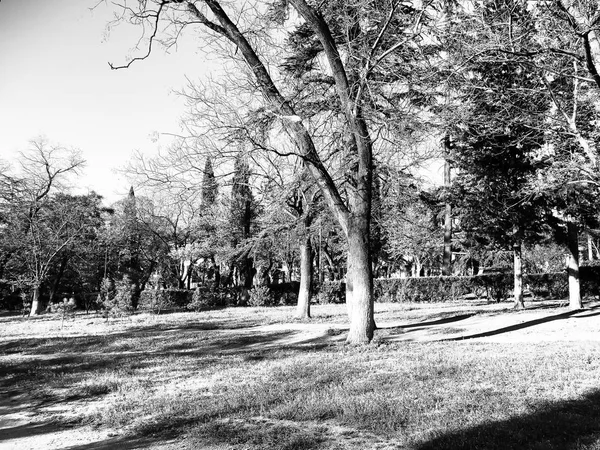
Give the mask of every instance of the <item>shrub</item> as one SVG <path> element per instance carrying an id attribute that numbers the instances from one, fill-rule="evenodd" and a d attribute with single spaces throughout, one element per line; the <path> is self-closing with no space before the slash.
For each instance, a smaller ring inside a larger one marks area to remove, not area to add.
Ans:
<path id="1" fill-rule="evenodd" d="M 319 304 L 340 303 L 345 303 L 345 283 L 342 281 L 327 281 L 329 282 L 324 282 L 319 286 L 317 294 L 317 301 Z"/>
<path id="2" fill-rule="evenodd" d="M 68 301 L 65 297 L 64 301 L 56 303 L 51 305 L 51 312 L 57 314 L 61 319 L 61 329 L 65 319 L 70 318 L 75 318 L 75 311 L 76 305 L 74 301 Z"/>
<path id="3" fill-rule="evenodd" d="M 513 273 L 501 272 L 491 274 L 477 275 L 472 277 L 475 286 L 479 287 L 485 290 L 488 300 L 492 300 L 498 302 L 505 301 L 512 290 L 514 284 L 513 281 Z"/>
<path id="4" fill-rule="evenodd" d="M 192 294 L 191 301 L 185 306 L 189 309 L 198 312 L 204 310 L 212 309 L 226 305 L 227 299 L 226 291 L 216 289 L 212 289 L 208 287 L 197 287 Z"/>
<path id="5" fill-rule="evenodd" d="M 123 279 L 114 284 L 112 280 L 106 279 L 102 281 L 101 292 L 103 305 L 107 319 L 110 315 L 115 316 L 120 316 L 133 313 L 134 305 L 135 286 L 127 275 L 123 275 Z"/>
<path id="6" fill-rule="evenodd" d="M 271 306 L 275 304 L 273 295 L 271 294 L 270 289 L 266 286 L 254 286 L 249 292 L 248 306 L 258 307 L 267 306 Z"/>
<path id="7" fill-rule="evenodd" d="M 532 293 L 534 297 L 541 298 L 550 298 L 554 299 L 568 297 L 568 280 L 566 272 L 553 272 L 551 273 L 530 274 L 524 275 L 524 286 Z"/>
<path id="8" fill-rule="evenodd" d="M 600 261 L 595 260 L 593 261 L 589 261 L 580 266 L 581 291 L 582 297 L 596 297 L 600 296 Z"/>
<path id="9" fill-rule="evenodd" d="M 379 302 L 436 302 L 455 301 L 467 294 L 477 290 L 470 277 L 421 277 L 417 278 L 387 279 L 378 279 L 374 280 L 374 292 L 375 300 Z"/>
<path id="10" fill-rule="evenodd" d="M 295 281 L 285 283 L 273 284 L 269 285 L 269 288 L 273 297 L 275 304 L 281 305 L 285 305 L 296 304 L 297 302 L 300 284 L 299 282 Z"/>
<path id="11" fill-rule="evenodd" d="M 145 290 L 141 292 L 139 301 L 138 308 L 145 311 L 150 311 L 157 314 L 165 310 L 170 310 L 180 308 L 186 308 L 192 301 L 192 291 L 181 289 L 162 289 L 160 290 Z"/>

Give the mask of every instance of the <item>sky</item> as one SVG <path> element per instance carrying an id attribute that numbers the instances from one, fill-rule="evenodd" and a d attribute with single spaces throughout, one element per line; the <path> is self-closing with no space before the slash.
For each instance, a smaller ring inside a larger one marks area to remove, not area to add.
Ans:
<path id="1" fill-rule="evenodd" d="M 153 143 L 152 135 L 179 132 L 179 121 L 185 110 L 184 100 L 172 91 L 180 90 L 187 84 L 185 76 L 194 79 L 206 71 L 207 67 L 201 56 L 195 53 L 193 43 L 183 41 L 176 51 L 168 53 L 158 46 L 150 58 L 123 70 L 111 70 L 108 63 L 123 64 L 137 42 L 139 30 L 129 26 L 121 26 L 106 33 L 106 26 L 112 15 L 111 6 L 103 3 L 90 10 L 98 0 L 0 0 L 0 159 L 14 161 L 18 153 L 27 149 L 31 140 L 43 136 L 51 143 L 80 149 L 87 162 L 83 175 L 76 180 L 77 192 L 83 193 L 93 190 L 104 196 L 108 204 L 127 194 L 129 187 L 126 179 L 113 170 L 125 165 L 134 150 L 152 154 L 159 145 L 165 145 L 166 136 Z"/>

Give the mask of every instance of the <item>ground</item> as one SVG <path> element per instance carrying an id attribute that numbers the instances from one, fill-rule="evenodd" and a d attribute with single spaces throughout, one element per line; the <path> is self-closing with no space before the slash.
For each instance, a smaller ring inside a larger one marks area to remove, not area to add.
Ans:
<path id="1" fill-rule="evenodd" d="M 544 448 L 600 449 L 600 397 L 596 380 L 600 375 L 600 305 L 591 301 L 583 311 L 569 311 L 563 303 L 533 301 L 524 311 L 513 311 L 512 305 L 469 302 L 442 304 L 376 304 L 377 332 L 373 343 L 365 348 L 345 346 L 345 309 L 343 305 L 315 305 L 311 321 L 293 320 L 293 308 L 232 308 L 211 312 L 146 315 L 107 321 L 97 316 L 81 314 L 63 322 L 48 315 L 31 320 L 7 315 L 0 318 L 0 449 L 170 449 L 193 448 L 222 449 L 311 449 Z M 570 426 L 570 432 L 557 431 Z"/>

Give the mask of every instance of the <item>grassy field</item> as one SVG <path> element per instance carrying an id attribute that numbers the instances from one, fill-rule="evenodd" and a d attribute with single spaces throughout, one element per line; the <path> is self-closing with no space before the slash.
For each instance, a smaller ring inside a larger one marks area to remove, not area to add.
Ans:
<path id="1" fill-rule="evenodd" d="M 531 342 L 494 342 L 484 339 L 431 342 L 387 342 L 388 330 L 379 330 L 374 343 L 364 348 L 345 346 L 342 339 L 315 339 L 307 331 L 312 325 L 291 321 L 292 308 L 234 309 L 204 313 L 176 313 L 155 317 L 142 315 L 107 323 L 98 317 L 80 316 L 64 323 L 47 317 L 32 320 L 10 317 L 0 318 L 0 395 L 11 400 L 0 405 L 0 413 L 21 409 L 37 413 L 29 426 L 20 424 L 18 437 L 65 430 L 109 433 L 110 439 L 87 446 L 63 446 L 55 448 L 181 448 L 289 450 L 320 449 L 600 449 L 600 342 L 572 339 Z M 422 324 L 459 317 L 447 327 L 456 327 L 460 318 L 479 313 L 490 317 L 513 314 L 505 304 L 492 309 L 466 305 L 380 305 L 377 319 Z M 343 305 L 315 306 L 315 324 L 343 323 L 345 312 Z M 578 326 L 597 330 L 600 322 L 595 313 L 578 319 L 566 318 Z M 11 426 L 0 431 L 0 448 L 11 443 Z M 338 338 L 340 331 L 333 326 L 326 334 Z M 548 315 L 562 311 L 549 308 Z M 285 328 L 290 321 L 296 328 Z"/>

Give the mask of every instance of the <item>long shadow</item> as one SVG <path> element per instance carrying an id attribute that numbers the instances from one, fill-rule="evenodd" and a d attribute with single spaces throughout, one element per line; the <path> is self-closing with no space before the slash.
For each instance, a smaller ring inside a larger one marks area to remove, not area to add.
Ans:
<path id="1" fill-rule="evenodd" d="M 122 437 L 110 437 L 102 441 L 98 441 L 90 443 L 64 447 L 59 450 L 113 450 L 117 449 L 122 450 L 147 449 L 154 444 L 160 443 L 165 444 L 165 439 L 160 437 L 120 436 Z"/>
<path id="2" fill-rule="evenodd" d="M 477 338 L 488 337 L 515 331 L 553 321 L 566 319 L 577 313 L 581 313 L 581 310 L 574 310 L 558 314 L 528 321 L 494 330 L 453 338 L 444 339 L 441 341 L 458 341 Z"/>
<path id="3" fill-rule="evenodd" d="M 10 340 L 0 344 L 0 354 L 8 355 L 26 352 L 36 354 L 52 354 L 65 351 L 72 352 L 97 351 L 106 350 L 107 346 L 118 341 L 125 345 L 136 340 L 153 336 L 158 340 L 163 340 L 166 333 L 189 333 L 201 331 L 229 330 L 235 331 L 250 329 L 258 325 L 252 322 L 244 324 L 234 321 L 223 320 L 219 321 L 193 322 L 176 326 L 161 324 L 155 324 L 137 327 L 131 327 L 121 332 L 111 333 L 108 329 L 106 334 L 100 335 L 72 336 L 45 338 L 25 338 Z"/>
<path id="4" fill-rule="evenodd" d="M 253 355 L 260 351 L 260 359 L 276 359 L 281 357 L 280 350 L 287 352 L 306 352 L 321 348 L 318 341 L 310 337 L 287 345 L 286 340 L 297 333 L 293 331 L 282 331 L 257 334 L 239 333 L 216 334 L 205 340 L 199 339 L 196 331 L 190 331 L 172 336 L 134 336 L 122 334 L 90 338 L 85 336 L 68 338 L 68 342 L 49 342 L 45 339 L 28 339 L 13 341 L 16 353 L 22 353 L 26 348 L 27 359 L 0 360 L 0 390 L 5 389 L 26 388 L 32 393 L 39 392 L 40 387 L 45 388 L 64 387 L 93 373 L 124 369 L 137 371 L 160 365 L 162 360 L 166 365 L 172 357 L 182 357 L 182 364 L 188 365 L 190 369 L 197 370 L 217 364 L 225 364 L 220 358 L 224 356 L 244 356 Z M 137 344 L 135 350 L 131 351 L 126 347 L 112 346 L 114 342 L 122 339 L 142 339 Z M 46 404 L 54 400 L 43 394 L 37 400 Z M 63 396 L 56 400 L 72 400 L 80 398 L 74 393 L 69 399 Z M 36 348 L 35 342 L 42 343 L 42 348 Z"/>
<path id="5" fill-rule="evenodd" d="M 492 421 L 464 429 L 442 434 L 416 446 L 414 450 L 507 450 L 511 449 L 534 450 L 549 450 L 553 449 L 570 450 L 590 450 L 600 448 L 600 391 L 595 390 L 579 400 L 574 400 L 548 403 L 537 406 L 534 412 L 500 421 Z"/>
<path id="6" fill-rule="evenodd" d="M 16 426 L 3 428 L 0 432 L 0 442 L 4 441 L 17 439 L 25 437 L 29 437 L 56 432 L 58 430 L 63 429 L 66 427 L 51 421 L 49 422 L 34 422 L 23 425 L 18 425 Z"/>
<path id="7" fill-rule="evenodd" d="M 407 329 L 424 327 L 451 323 L 467 319 L 473 316 L 477 315 L 477 313 L 465 313 L 467 314 L 462 314 L 429 321 L 419 322 L 411 324 L 388 326 L 390 327 L 383 326 L 377 329 L 383 330 L 400 329 Z"/>

